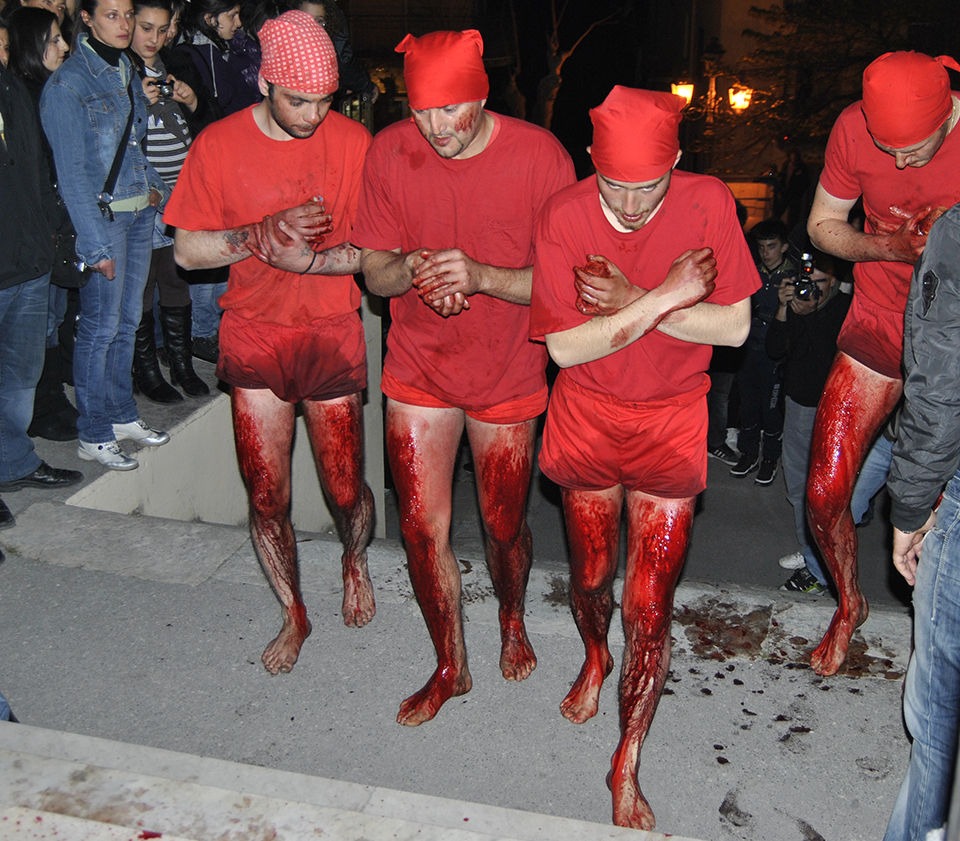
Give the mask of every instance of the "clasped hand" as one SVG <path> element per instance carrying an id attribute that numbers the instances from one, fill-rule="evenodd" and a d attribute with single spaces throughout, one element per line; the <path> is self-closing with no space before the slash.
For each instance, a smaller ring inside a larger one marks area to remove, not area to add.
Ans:
<path id="1" fill-rule="evenodd" d="M 412 284 L 423 302 L 444 318 L 457 314 L 470 307 L 468 297 L 480 291 L 482 270 L 481 265 L 469 257 L 461 249 L 447 249 L 434 251 L 421 249 L 412 254 Z"/>
<path id="2" fill-rule="evenodd" d="M 300 273 L 306 271 L 313 259 L 314 246 L 322 242 L 325 234 L 333 230 L 332 217 L 326 213 L 323 205 L 316 200 L 263 217 L 262 221 L 251 226 L 252 242 L 248 243 L 251 252 L 259 259 L 271 266 L 285 271 Z"/>

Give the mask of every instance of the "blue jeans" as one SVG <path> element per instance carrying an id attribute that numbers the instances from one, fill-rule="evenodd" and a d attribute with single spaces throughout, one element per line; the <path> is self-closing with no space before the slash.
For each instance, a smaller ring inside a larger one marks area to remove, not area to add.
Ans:
<path id="1" fill-rule="evenodd" d="M 11 721 L 11 709 L 7 700 L 1 693 L 0 696 L 0 721 Z"/>
<path id="2" fill-rule="evenodd" d="M 960 475 L 959 471 L 949 483 L 938 510 L 936 527 L 926 535 L 918 565 L 913 598 L 914 612 L 914 649 L 905 681 L 904 717 L 913 741 L 909 763 L 883 841 L 911 841 L 924 838 L 930 830 L 942 827 L 947 821 L 957 745 L 960 711 Z"/>
<path id="3" fill-rule="evenodd" d="M 46 345 L 48 349 L 57 347 L 59 343 L 58 330 L 65 317 L 67 306 L 68 290 L 57 286 L 51 283 L 49 287 L 49 305 L 46 334 Z"/>
<path id="4" fill-rule="evenodd" d="M 192 337 L 207 338 L 216 335 L 219 329 L 220 321 L 223 311 L 217 303 L 219 297 L 225 293 L 227 288 L 227 282 L 219 283 L 199 283 L 190 285 L 190 294 L 192 302 Z"/>
<path id="5" fill-rule="evenodd" d="M 785 412 L 782 459 L 788 500 L 794 509 L 796 535 L 808 570 L 823 586 L 829 582 L 814 548 L 806 517 L 806 487 L 813 430 L 817 407 L 804 407 L 787 397 L 785 401 Z M 891 461 L 893 443 L 881 436 L 869 451 L 857 479 L 851 501 L 851 511 L 854 523 L 859 524 L 867 510 L 871 499 L 885 484 Z"/>
<path id="6" fill-rule="evenodd" d="M 12 481 L 28 475 L 38 468 L 41 461 L 27 432 L 32 419 L 35 392 L 44 364 L 48 301 L 49 273 L 40 277 L 0 291 L 0 481 Z"/>
<path id="7" fill-rule="evenodd" d="M 136 421 L 140 414 L 133 399 L 131 374 L 135 332 L 142 318 L 143 298 L 152 251 L 151 243 L 155 209 L 149 208 L 138 213 L 126 212 L 115 213 L 115 222 L 108 223 L 113 252 L 116 256 L 116 278 L 108 281 L 104 275 L 95 272 L 80 292 L 80 312 L 74 356 L 74 376 L 79 419 L 77 424 L 80 441 L 90 443 L 99 443 L 116 439 L 111 426 Z"/>

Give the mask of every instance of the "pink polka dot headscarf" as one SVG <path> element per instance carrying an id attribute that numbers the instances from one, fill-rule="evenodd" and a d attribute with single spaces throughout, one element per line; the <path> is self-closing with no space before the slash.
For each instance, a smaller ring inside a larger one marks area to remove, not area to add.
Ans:
<path id="1" fill-rule="evenodd" d="M 338 87 L 338 67 L 335 49 L 325 30 L 308 13 L 298 10 L 293 10 L 265 22 L 259 32 L 262 54 L 260 74 L 267 82 L 301 93 L 325 95 L 334 93 Z"/>

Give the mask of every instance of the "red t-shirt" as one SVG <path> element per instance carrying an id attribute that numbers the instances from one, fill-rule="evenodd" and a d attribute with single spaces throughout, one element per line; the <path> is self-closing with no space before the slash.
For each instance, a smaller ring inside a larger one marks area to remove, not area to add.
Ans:
<path id="1" fill-rule="evenodd" d="M 867 221 L 865 231 L 872 234 L 875 230 L 870 221 L 871 216 L 899 226 L 903 220 L 893 215 L 888 208 L 895 206 L 911 214 L 928 205 L 950 207 L 960 201 L 960 129 L 951 131 L 933 158 L 923 167 L 897 170 L 893 156 L 878 149 L 867 129 L 860 102 L 856 102 L 843 111 L 833 127 L 829 140 L 820 184 L 831 196 L 852 202 L 862 195 Z M 905 262 L 858 262 L 854 267 L 855 297 L 865 299 L 872 306 L 903 313 L 914 266 Z"/>
<path id="2" fill-rule="evenodd" d="M 552 197 L 539 218 L 535 238 L 536 255 L 531 308 L 531 336 L 537 338 L 576 327 L 592 318 L 577 311 L 573 266 L 584 266 L 588 255 L 602 255 L 615 264 L 634 285 L 649 290 L 661 285 L 675 259 L 687 250 L 712 247 L 719 272 L 715 291 L 705 300 L 727 306 L 749 297 L 760 285 L 760 280 L 736 216 L 734 199 L 728 188 L 716 178 L 674 171 L 664 202 L 655 217 L 636 232 L 617 232 L 603 213 L 596 177 L 591 176 Z M 653 330 L 638 340 L 601 359 L 567 368 L 563 374 L 587 389 L 613 395 L 626 403 L 666 399 L 691 392 L 704 384 L 713 347 L 683 341 Z"/>
<path id="3" fill-rule="evenodd" d="M 333 214 L 334 230 L 326 236 L 321 249 L 349 241 L 355 216 L 364 159 L 372 138 L 363 125 L 331 111 L 310 138 L 279 141 L 267 137 L 256 124 L 250 107 L 208 126 L 194 141 L 164 215 L 164 222 L 191 231 L 226 230 L 261 220 L 265 216 L 303 203 L 320 195 L 328 213 Z M 220 306 L 250 320 L 296 327 L 324 317 L 336 316 L 357 310 L 360 305 L 360 292 L 352 276 L 303 276 L 274 269 L 253 256 L 231 266 L 227 292 L 220 299 Z"/>
<path id="4" fill-rule="evenodd" d="M 572 160 L 552 134 L 528 123 L 494 113 L 495 128 L 486 148 L 479 155 L 463 160 L 443 159 L 432 149 L 411 120 L 397 123 L 378 133 L 368 155 L 353 243 L 372 250 L 460 249 L 479 263 L 508 268 L 523 268 L 533 263 L 533 229 L 536 215 L 550 195 L 575 181 Z M 530 396 L 545 388 L 545 348 L 528 340 L 529 308 L 481 294 L 470 297 L 470 309 L 445 319 L 421 301 L 415 289 L 391 299 L 391 323 L 384 369 L 400 381 L 461 408 L 478 411 Z"/>

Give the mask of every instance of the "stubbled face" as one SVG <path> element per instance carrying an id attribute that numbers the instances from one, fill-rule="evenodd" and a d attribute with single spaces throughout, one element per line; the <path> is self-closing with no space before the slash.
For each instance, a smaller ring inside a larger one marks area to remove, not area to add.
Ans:
<path id="1" fill-rule="evenodd" d="M 758 240 L 757 244 L 758 254 L 762 263 L 767 270 L 771 271 L 777 268 L 783 260 L 789 246 L 788 244 L 778 239 L 770 239 L 766 240 Z"/>
<path id="2" fill-rule="evenodd" d="M 484 127 L 484 108 L 485 100 L 434 108 L 412 111 L 414 120 L 420 132 L 440 157 L 448 159 L 462 159 L 471 157 L 482 151 L 482 141 L 480 137 Z"/>
<path id="3" fill-rule="evenodd" d="M 275 85 L 269 88 L 268 99 L 269 114 L 273 122 L 285 133 L 294 139 L 305 139 L 311 137 L 328 114 L 333 100 L 333 94 L 324 95 L 302 93 Z"/>
<path id="4" fill-rule="evenodd" d="M 920 168 L 927 165 L 942 145 L 948 132 L 949 119 L 932 135 L 919 143 L 900 148 L 885 146 L 874 139 L 875 145 L 882 151 L 894 157 L 896 168 L 902 170 L 908 167 Z"/>
<path id="5" fill-rule="evenodd" d="M 131 0 L 99 0 L 98 4 L 93 15 L 81 10 L 81 16 L 83 20 L 89 27 L 94 38 L 109 46 L 125 50 L 130 44 L 134 29 L 135 19 Z"/>
<path id="6" fill-rule="evenodd" d="M 153 66 L 160 48 L 162 48 L 166 40 L 170 23 L 170 14 L 166 10 L 151 8 L 142 8 L 135 18 L 136 23 L 131 46 L 134 52 L 149 66 Z"/>
<path id="7" fill-rule="evenodd" d="M 63 38 L 58 24 L 54 23 L 51 27 L 46 44 L 42 61 L 44 67 L 52 73 L 61 66 L 68 52 L 69 48 Z"/>
<path id="8" fill-rule="evenodd" d="M 638 230 L 645 225 L 661 205 L 668 191 L 672 169 L 659 178 L 648 182 L 633 183 L 616 181 L 597 173 L 597 181 L 602 203 L 607 210 L 615 217 L 617 223 L 626 231 Z"/>
<path id="9" fill-rule="evenodd" d="M 0 28 L 0 62 L 5 68 L 8 64 L 9 60 L 9 34 L 7 28 Z"/>
<path id="10" fill-rule="evenodd" d="M 232 9 L 217 16 L 207 15 L 206 19 L 209 24 L 225 42 L 229 42 L 234 36 L 241 26 L 240 11 L 239 5 Z"/>

